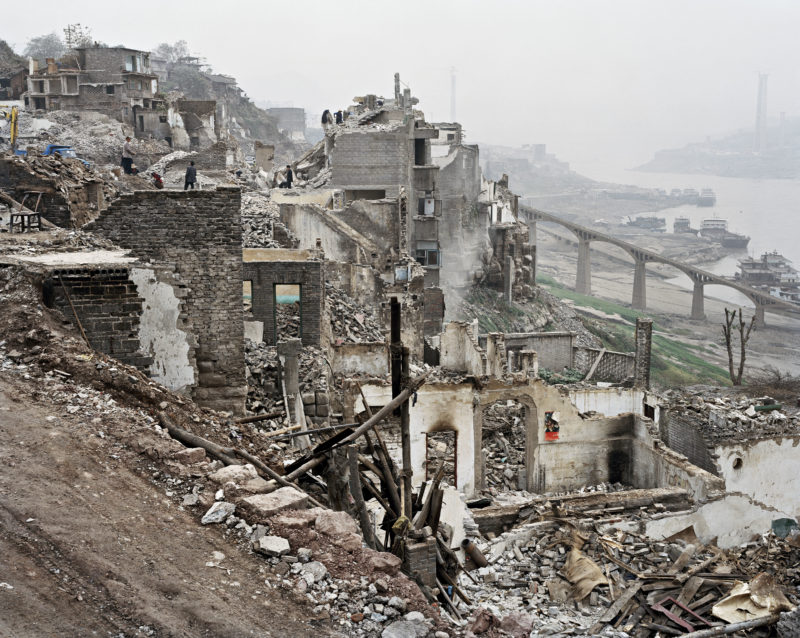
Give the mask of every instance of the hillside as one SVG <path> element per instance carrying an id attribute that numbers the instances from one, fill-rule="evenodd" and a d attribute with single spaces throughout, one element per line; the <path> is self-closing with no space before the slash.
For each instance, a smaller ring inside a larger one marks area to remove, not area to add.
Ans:
<path id="1" fill-rule="evenodd" d="M 702 142 L 689 144 L 681 148 L 657 151 L 652 160 L 634 169 L 642 171 L 717 175 L 727 177 L 792 179 L 800 176 L 800 118 L 790 118 L 781 126 L 770 126 L 767 131 L 767 148 L 761 152 L 755 152 L 753 147 L 754 133 L 752 129 L 746 129 L 718 138 Z"/>

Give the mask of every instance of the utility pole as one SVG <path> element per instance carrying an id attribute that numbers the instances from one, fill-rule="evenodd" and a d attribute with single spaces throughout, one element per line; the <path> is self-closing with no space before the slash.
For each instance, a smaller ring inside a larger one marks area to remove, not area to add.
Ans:
<path id="1" fill-rule="evenodd" d="M 767 140 L 767 86 L 768 74 L 759 73 L 759 80 L 757 102 L 757 112 L 754 145 L 754 151 L 759 152 L 766 150 Z"/>
<path id="2" fill-rule="evenodd" d="M 450 116 L 450 121 L 455 123 L 456 119 L 456 71 L 455 67 L 451 67 L 451 93 Z"/>

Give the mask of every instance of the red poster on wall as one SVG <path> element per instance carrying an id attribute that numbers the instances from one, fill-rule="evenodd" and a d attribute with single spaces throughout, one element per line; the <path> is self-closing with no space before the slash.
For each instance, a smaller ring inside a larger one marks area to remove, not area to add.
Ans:
<path id="1" fill-rule="evenodd" d="M 558 414 L 552 411 L 547 411 L 545 414 L 545 441 L 555 441 L 559 439 L 559 435 L 560 427 L 558 421 Z"/>

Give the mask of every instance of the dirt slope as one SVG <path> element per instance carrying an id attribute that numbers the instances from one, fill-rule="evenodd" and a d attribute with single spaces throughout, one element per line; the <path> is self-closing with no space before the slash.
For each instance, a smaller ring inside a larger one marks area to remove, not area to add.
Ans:
<path id="1" fill-rule="evenodd" d="M 273 590 L 265 585 L 266 562 L 226 541 L 219 527 L 201 527 L 155 484 L 132 468 L 148 459 L 128 449 L 112 436 L 100 436 L 101 429 L 115 424 L 90 422 L 81 413 L 69 414 L 63 405 L 53 405 L 44 393 L 32 391 L 34 385 L 0 372 L 0 583 L 0 635 L 5 636 L 187 636 L 331 636 L 330 627 L 314 622 L 311 608 L 287 592 Z M 206 567 L 216 551 L 226 554 L 218 567 Z"/>

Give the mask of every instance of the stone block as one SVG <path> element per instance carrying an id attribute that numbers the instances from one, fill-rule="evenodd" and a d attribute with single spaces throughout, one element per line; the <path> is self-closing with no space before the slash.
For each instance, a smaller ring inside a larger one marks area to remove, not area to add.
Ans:
<path id="1" fill-rule="evenodd" d="M 285 510 L 302 509 L 306 507 L 308 499 L 306 495 L 291 487 L 282 487 L 274 492 L 267 494 L 260 494 L 244 498 L 240 503 L 240 508 L 243 516 L 252 523 L 261 523 Z"/>
<path id="2" fill-rule="evenodd" d="M 287 539 L 276 536 L 262 536 L 254 545 L 255 551 L 270 557 L 279 557 L 288 554 L 290 550 L 290 545 Z"/>
<path id="3" fill-rule="evenodd" d="M 206 461 L 206 454 L 204 448 L 187 448 L 178 451 L 173 454 L 173 459 L 185 465 L 192 465 Z"/>
<path id="4" fill-rule="evenodd" d="M 255 468 L 251 463 L 244 465 L 233 465 L 224 467 L 208 475 L 209 480 L 222 485 L 229 482 L 233 482 L 239 485 L 246 483 L 251 480 L 260 478 Z"/>

